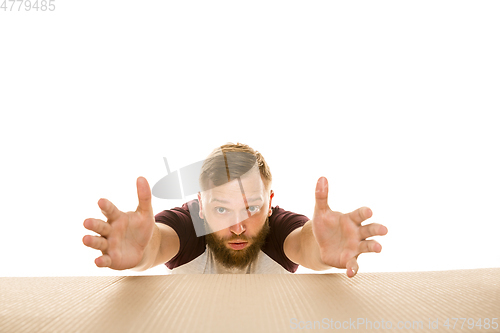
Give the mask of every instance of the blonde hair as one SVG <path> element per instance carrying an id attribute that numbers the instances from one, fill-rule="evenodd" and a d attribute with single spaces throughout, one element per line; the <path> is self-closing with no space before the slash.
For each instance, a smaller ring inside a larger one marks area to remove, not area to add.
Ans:
<path id="1" fill-rule="evenodd" d="M 272 182 L 272 177 L 270 169 L 263 156 L 248 145 L 239 143 L 236 144 L 228 143 L 213 150 L 211 154 L 204 160 L 201 170 L 199 180 L 200 186 L 203 191 L 209 189 L 209 180 L 211 180 L 215 186 L 219 186 L 233 179 L 240 177 L 247 172 L 253 167 L 257 165 L 266 190 L 269 190 Z"/>

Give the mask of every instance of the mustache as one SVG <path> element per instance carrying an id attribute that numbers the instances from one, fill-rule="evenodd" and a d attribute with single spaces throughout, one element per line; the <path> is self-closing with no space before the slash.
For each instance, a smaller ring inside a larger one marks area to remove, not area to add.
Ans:
<path id="1" fill-rule="evenodd" d="M 231 237 L 225 238 L 224 237 L 223 241 L 247 241 L 252 239 L 252 237 L 250 237 L 246 236 L 242 234 L 238 236 L 236 235 L 232 235 Z"/>

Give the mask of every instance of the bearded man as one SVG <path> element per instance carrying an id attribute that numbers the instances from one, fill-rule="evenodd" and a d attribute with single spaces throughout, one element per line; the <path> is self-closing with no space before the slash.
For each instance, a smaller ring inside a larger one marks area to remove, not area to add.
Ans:
<path id="1" fill-rule="evenodd" d="M 373 215 L 367 206 L 346 214 L 332 211 L 328 205 L 328 183 L 326 177 L 321 177 L 316 184 L 316 204 L 312 219 L 271 205 L 274 194 L 270 169 L 262 155 L 247 145 L 230 143 L 214 150 L 203 163 L 199 177 L 200 191 L 197 199 L 190 201 L 179 207 L 153 214 L 151 203 L 151 191 L 147 180 L 141 176 L 137 180 L 137 189 L 139 204 L 135 212 L 121 212 L 108 199 L 99 199 L 98 204 L 108 221 L 90 218 L 84 221 L 84 227 L 95 232 L 101 236 L 84 235 L 83 242 L 86 246 L 102 251 L 102 255 L 94 261 L 97 266 L 119 270 L 128 269 L 142 271 L 164 263 L 172 274 L 254 273 L 261 274 L 281 274 L 294 273 L 300 265 L 315 270 L 325 270 L 333 267 L 346 269 L 347 277 L 353 277 L 358 271 L 357 257 L 362 253 L 381 251 L 381 245 L 368 237 L 387 234 L 387 227 L 376 223 L 360 225 Z"/>

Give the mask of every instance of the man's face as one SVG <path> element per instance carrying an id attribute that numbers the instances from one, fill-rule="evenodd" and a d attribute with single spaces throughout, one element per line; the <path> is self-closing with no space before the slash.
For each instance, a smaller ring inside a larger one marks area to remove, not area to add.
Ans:
<path id="1" fill-rule="evenodd" d="M 221 186 L 215 187 L 198 195 L 200 203 L 200 215 L 214 232 L 205 236 L 208 245 L 213 252 L 215 257 L 226 267 L 243 267 L 255 259 L 264 243 L 269 230 L 268 217 L 271 210 L 271 203 L 274 193 L 266 190 L 258 169 L 254 168 L 242 177 L 233 180 Z"/>

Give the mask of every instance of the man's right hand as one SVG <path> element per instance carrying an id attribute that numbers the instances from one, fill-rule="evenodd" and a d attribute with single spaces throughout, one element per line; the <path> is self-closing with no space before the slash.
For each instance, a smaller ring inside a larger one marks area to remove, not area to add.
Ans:
<path id="1" fill-rule="evenodd" d="M 137 189 L 139 204 L 135 212 L 123 212 L 117 209 L 115 205 L 106 199 L 99 199 L 98 204 L 103 214 L 108 218 L 106 222 L 99 219 L 89 218 L 84 221 L 84 227 L 99 234 L 101 236 L 95 236 L 87 235 L 83 237 L 83 243 L 87 246 L 101 251 L 103 255 L 95 259 L 96 266 L 101 267 L 107 267 L 117 270 L 122 270 L 136 267 L 141 261 L 144 255 L 145 250 L 153 235 L 155 224 L 155 220 L 151 203 L 151 191 L 147 180 L 143 177 L 137 178 Z"/>

